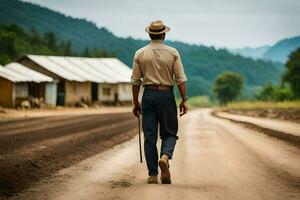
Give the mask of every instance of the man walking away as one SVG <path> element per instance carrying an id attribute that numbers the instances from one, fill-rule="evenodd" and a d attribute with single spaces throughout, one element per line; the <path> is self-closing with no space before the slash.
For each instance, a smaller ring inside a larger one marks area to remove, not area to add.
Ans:
<path id="1" fill-rule="evenodd" d="M 137 118 L 142 112 L 142 124 L 144 135 L 144 148 L 148 171 L 148 183 L 158 183 L 157 177 L 158 173 L 158 164 L 161 170 L 161 182 L 164 184 L 171 184 L 171 177 L 169 169 L 169 159 L 172 159 L 174 149 L 176 144 L 178 127 L 177 110 L 173 89 L 174 84 L 178 86 L 182 99 L 179 108 L 181 116 L 187 113 L 188 108 L 186 104 L 186 78 L 180 56 L 176 49 L 164 44 L 165 34 L 171 29 L 164 25 L 162 21 L 154 21 L 145 30 L 149 35 L 151 39 L 150 43 L 136 52 L 134 59 L 132 77 L 131 76 L 134 109 L 133 107 L 133 113 Z M 161 147 L 160 158 L 158 161 L 158 154 L 156 145 L 158 133 L 158 123 L 159 125 L 159 131 L 162 142 Z M 142 110 L 138 101 L 138 97 L 140 86 L 142 84 L 145 90 L 142 99 Z"/>

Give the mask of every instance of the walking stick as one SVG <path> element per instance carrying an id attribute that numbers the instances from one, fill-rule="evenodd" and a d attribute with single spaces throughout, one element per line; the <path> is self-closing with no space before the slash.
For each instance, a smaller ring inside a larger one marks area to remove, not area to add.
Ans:
<path id="1" fill-rule="evenodd" d="M 140 116 L 138 116 L 138 127 L 139 141 L 139 146 L 140 160 L 141 164 L 142 162 L 142 152 L 141 141 L 141 137 L 140 122 Z"/>

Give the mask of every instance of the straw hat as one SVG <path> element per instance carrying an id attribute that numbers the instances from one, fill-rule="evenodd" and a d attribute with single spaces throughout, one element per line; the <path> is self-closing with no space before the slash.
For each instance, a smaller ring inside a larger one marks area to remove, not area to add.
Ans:
<path id="1" fill-rule="evenodd" d="M 163 33 L 171 31 L 170 30 L 170 28 L 168 26 L 164 25 L 162 21 L 160 20 L 155 21 L 151 22 L 150 26 L 146 27 L 145 30 L 148 33 L 158 35 Z"/>

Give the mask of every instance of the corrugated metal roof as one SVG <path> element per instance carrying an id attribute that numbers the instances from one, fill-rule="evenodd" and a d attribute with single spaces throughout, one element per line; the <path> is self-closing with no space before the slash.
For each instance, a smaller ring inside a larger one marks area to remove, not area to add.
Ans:
<path id="1" fill-rule="evenodd" d="M 126 82 L 130 83 L 131 69 L 116 58 L 96 58 L 74 57 L 52 56 L 28 55 L 27 57 L 38 64 L 44 68 L 65 79 L 72 81 L 76 81 L 81 82 L 88 81 L 102 83 L 102 82 L 111 83 Z"/>
<path id="2" fill-rule="evenodd" d="M 21 73 L 16 73 L 15 71 L 5 67 L 1 67 L 0 70 L 0 76 L 9 80 L 13 82 L 28 82 L 33 81 L 31 77 L 30 76 L 19 74 Z"/>
<path id="3" fill-rule="evenodd" d="M 54 56 L 47 56 L 48 59 L 55 63 L 62 68 L 66 69 L 67 70 L 78 77 L 80 77 L 81 81 L 85 81 L 87 80 L 94 81 L 96 80 L 95 77 L 91 76 L 93 75 L 88 73 L 82 68 L 77 66 L 67 60 L 66 57 Z"/>
<path id="4" fill-rule="evenodd" d="M 49 59 L 49 56 L 32 55 L 28 55 L 28 59 L 29 58 L 36 63 L 46 69 L 61 77 L 71 81 L 76 81 L 81 82 L 86 81 L 81 77 L 79 76 L 74 73 L 67 67 L 58 65 L 58 64 Z"/>
<path id="5" fill-rule="evenodd" d="M 5 64 L 5 69 L 7 69 L 13 72 L 14 72 L 14 76 L 22 76 L 22 79 L 19 80 L 21 80 L 37 82 L 51 82 L 54 80 L 50 77 L 45 75 L 30 69 L 19 63 L 12 62 L 14 63 L 10 63 L 6 65 Z"/>
<path id="6" fill-rule="evenodd" d="M 25 81 L 26 78 L 25 77 L 19 76 L 14 73 L 8 69 L 5 68 L 1 66 L 0 69 L 0 76 L 4 78 L 13 82 L 18 82 Z"/>
<path id="7" fill-rule="evenodd" d="M 108 69 L 103 63 L 102 64 L 98 58 L 82 58 L 83 62 L 87 63 L 89 67 L 96 71 L 100 74 L 102 74 L 106 77 L 106 81 L 104 82 L 111 83 L 115 83 L 119 82 L 118 77 L 117 75 L 112 73 L 110 69 Z"/>
<path id="8" fill-rule="evenodd" d="M 115 74 L 115 76 L 118 76 L 118 81 L 121 82 L 126 82 L 130 81 L 131 77 L 132 70 L 119 60 L 115 58 L 103 58 L 99 60 L 106 65 L 112 72 L 112 74 Z"/>
<path id="9" fill-rule="evenodd" d="M 88 58 L 74 57 L 64 57 L 71 63 L 72 63 L 83 70 L 85 70 L 89 75 L 93 75 L 94 76 L 96 80 L 94 82 L 100 83 L 103 82 L 108 82 L 113 81 L 104 73 L 100 72 L 93 66 L 87 62 Z"/>

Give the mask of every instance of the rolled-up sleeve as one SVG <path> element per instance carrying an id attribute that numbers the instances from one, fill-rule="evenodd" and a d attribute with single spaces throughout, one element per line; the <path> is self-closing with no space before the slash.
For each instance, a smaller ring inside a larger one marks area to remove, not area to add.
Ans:
<path id="1" fill-rule="evenodd" d="M 142 76 L 142 72 L 139 60 L 139 55 L 137 52 L 134 57 L 132 71 L 131 80 L 131 84 L 134 85 L 141 85 L 142 83 L 142 79 L 141 81 L 143 74 Z"/>
<path id="2" fill-rule="evenodd" d="M 173 66 L 173 71 L 175 79 L 176 84 L 179 85 L 185 82 L 186 80 L 187 82 L 187 78 L 184 72 L 184 70 L 180 55 L 177 50 L 176 52 L 175 50 L 175 58 Z"/>

